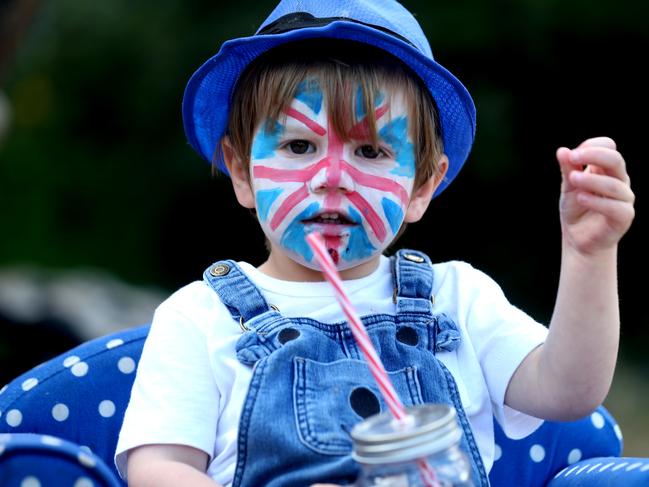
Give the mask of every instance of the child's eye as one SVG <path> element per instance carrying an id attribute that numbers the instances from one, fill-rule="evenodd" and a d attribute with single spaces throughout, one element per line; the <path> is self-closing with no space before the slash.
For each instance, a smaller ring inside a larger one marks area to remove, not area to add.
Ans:
<path id="1" fill-rule="evenodd" d="M 311 153 L 315 152 L 315 148 L 313 144 L 305 140 L 294 140 L 289 142 L 286 146 L 293 154 L 302 155 L 302 154 Z"/>
<path id="2" fill-rule="evenodd" d="M 364 158 L 370 159 L 374 159 L 378 158 L 382 156 L 386 156 L 386 153 L 382 149 L 374 147 L 374 146 L 369 144 L 365 144 L 357 149 L 356 148 L 355 155 L 360 156 Z"/>

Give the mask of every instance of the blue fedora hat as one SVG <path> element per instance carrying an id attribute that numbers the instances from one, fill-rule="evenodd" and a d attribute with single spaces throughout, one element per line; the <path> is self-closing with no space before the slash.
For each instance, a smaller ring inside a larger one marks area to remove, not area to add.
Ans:
<path id="1" fill-rule="evenodd" d="M 449 166 L 445 180 L 436 191 L 436 195 L 445 189 L 455 177 L 467 159 L 475 136 L 475 107 L 470 95 L 460 81 L 434 60 L 430 46 L 421 28 L 411 13 L 395 0 L 281 0 L 254 35 L 230 40 L 224 43 L 218 53 L 202 65 L 189 80 L 185 91 L 182 109 L 185 132 L 190 144 L 202 157 L 211 162 L 215 156 L 218 168 L 227 174 L 218 145 L 227 128 L 229 109 L 235 84 L 246 67 L 258 56 L 279 45 L 305 39 L 325 38 L 348 40 L 371 45 L 386 51 L 403 62 L 424 81 L 438 107 L 444 150 L 449 159 Z"/>

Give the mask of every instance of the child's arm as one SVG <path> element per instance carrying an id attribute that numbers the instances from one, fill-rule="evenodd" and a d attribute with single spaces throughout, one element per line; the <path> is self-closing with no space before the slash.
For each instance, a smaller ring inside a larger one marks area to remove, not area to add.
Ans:
<path id="1" fill-rule="evenodd" d="M 613 377 L 619 341 L 619 314 L 617 288 L 617 246 L 620 239 L 628 229 L 634 217 L 634 198 L 624 161 L 613 140 L 604 137 L 586 140 L 575 150 L 561 148 L 556 152 L 562 175 L 560 210 L 562 233 L 562 255 L 559 288 L 546 342 L 529 354 L 513 375 L 507 390 L 505 403 L 512 408 L 545 419 L 569 420 L 584 416 L 597 407 L 606 397 Z"/>
<path id="2" fill-rule="evenodd" d="M 180 445 L 146 445 L 134 449 L 128 453 L 128 487 L 153 487 L 176 486 L 209 487 L 221 487 L 205 474 L 209 457 L 205 452 L 191 447 Z"/>

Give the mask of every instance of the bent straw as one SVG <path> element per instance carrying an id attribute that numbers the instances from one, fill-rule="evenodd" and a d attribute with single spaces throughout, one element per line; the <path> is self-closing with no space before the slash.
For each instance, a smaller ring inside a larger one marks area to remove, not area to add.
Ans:
<path id="1" fill-rule="evenodd" d="M 395 418 L 400 422 L 405 422 L 408 416 L 403 404 L 400 400 L 371 340 L 355 309 L 343 288 L 342 281 L 331 257 L 326 249 L 323 238 L 319 233 L 313 232 L 306 236 L 307 241 L 313 250 L 326 280 L 333 286 L 336 298 L 348 320 L 352 333 L 368 364 L 370 371 L 375 379 L 389 409 Z M 419 459 L 417 462 L 424 485 L 428 487 L 440 487 L 435 472 L 425 459 Z"/>

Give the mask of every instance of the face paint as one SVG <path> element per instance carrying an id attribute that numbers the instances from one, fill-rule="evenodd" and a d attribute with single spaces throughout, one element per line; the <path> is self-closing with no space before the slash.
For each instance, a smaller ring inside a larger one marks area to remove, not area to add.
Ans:
<path id="1" fill-rule="evenodd" d="M 407 109 L 401 92 L 379 93 L 375 96 L 374 114 L 377 122 L 378 148 L 372 148 L 362 94 L 351 101 L 358 122 L 350 131 L 351 141 L 343 142 L 333 130 L 327 112 L 323 93 L 315 79 L 309 79 L 299 84 L 296 96 L 280 120 L 261 123 L 254 136 L 251 153 L 251 170 L 259 222 L 271 244 L 271 252 L 281 252 L 300 264 L 313 269 L 319 268 L 305 239 L 308 233 L 316 230 L 324 236 L 326 245 L 340 271 L 352 268 L 380 254 L 392 241 L 402 224 L 414 185 L 415 167 L 414 147 L 409 134 Z"/>

